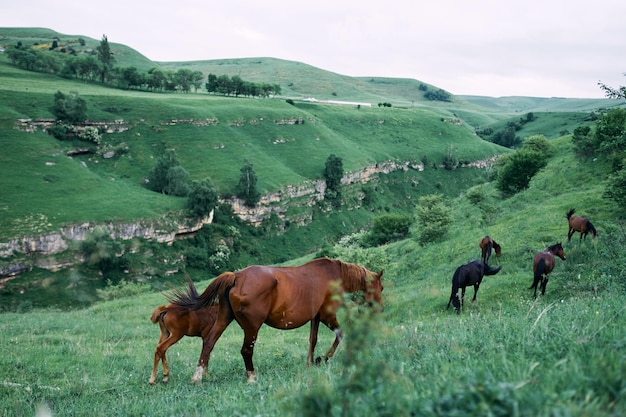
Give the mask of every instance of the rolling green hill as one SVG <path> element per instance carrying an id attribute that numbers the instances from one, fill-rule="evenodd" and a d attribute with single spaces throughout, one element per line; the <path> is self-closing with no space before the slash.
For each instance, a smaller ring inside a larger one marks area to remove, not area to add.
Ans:
<path id="1" fill-rule="evenodd" d="M 149 192 L 144 183 L 159 156 L 171 149 L 192 180 L 209 179 L 223 198 L 233 195 L 243 165 L 250 161 L 257 175 L 259 191 L 266 195 L 301 186 L 306 187 L 321 179 L 326 159 L 331 153 L 340 157 L 347 176 L 397 163 L 407 169 L 373 175 L 368 184 L 346 186 L 342 209 L 326 210 L 301 199 L 256 229 L 237 224 L 243 234 L 236 254 L 232 254 L 231 266 L 236 269 L 255 262 L 281 262 L 316 251 L 353 232 L 368 228 L 374 216 L 398 212 L 412 214 L 419 196 L 439 192 L 451 198 L 488 179 L 489 172 L 474 168 L 442 169 L 444 159 L 451 158 L 462 165 L 486 160 L 509 150 L 480 139 L 474 132 L 477 127 L 500 126 L 535 111 L 535 122 L 526 125 L 520 135 L 543 134 L 551 140 L 585 122 L 592 111 L 617 104 L 611 100 L 455 97 L 445 102 L 425 100 L 422 87 L 437 88 L 417 80 L 343 76 L 301 63 L 270 58 L 250 58 L 187 62 L 151 62 L 128 46 L 110 43 L 119 66 L 134 66 L 143 71 L 154 67 L 174 71 L 183 68 L 218 74 L 237 75 L 248 81 L 280 84 L 282 96 L 263 99 L 226 97 L 205 93 L 158 93 L 110 88 L 99 84 L 18 69 L 0 54 L 0 164 L 2 171 L 0 178 L 0 241 L 56 233 L 60 228 L 80 224 L 111 224 L 151 222 L 168 226 L 185 216 L 186 199 Z M 99 147 L 78 140 L 60 141 L 22 120 L 51 119 L 53 98 L 56 92 L 77 92 L 87 103 L 87 118 L 123 128 L 104 135 Z M 74 35 L 64 35 L 45 29 L 0 29 L 0 45 L 4 47 L 18 43 L 46 50 L 55 39 L 59 44 L 53 53 L 90 54 L 100 41 Z M 156 266 L 144 261 L 129 273 L 129 279 L 166 281 L 172 260 L 189 257 L 182 242 Z M 44 293 L 51 279 L 47 271 L 36 270 L 10 291 L 11 295 L 27 289 L 38 293 L 36 305 L 50 305 Z M 59 303 L 77 301 L 71 291 L 72 273 L 66 270 L 55 275 Z M 301 100 L 307 98 L 370 103 L 374 106 L 333 105 Z M 223 230 L 205 232 L 213 237 L 209 249 L 228 237 Z M 92 302 L 97 284 L 85 300 Z M 2 260 L 3 266 L 14 261 L 11 257 Z M 193 248 L 200 244 L 191 240 L 187 246 Z M 391 103 L 392 107 L 377 106 L 380 102 Z M 85 147 L 86 153 L 74 152 Z"/>

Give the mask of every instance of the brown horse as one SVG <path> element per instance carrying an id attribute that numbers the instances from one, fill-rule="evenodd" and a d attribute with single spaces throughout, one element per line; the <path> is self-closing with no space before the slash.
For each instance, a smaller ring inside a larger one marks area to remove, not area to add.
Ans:
<path id="1" fill-rule="evenodd" d="M 479 245 L 481 249 L 482 253 L 481 259 L 484 263 L 488 263 L 490 257 L 492 253 L 492 249 L 494 249 L 497 257 L 501 257 L 501 246 L 497 243 L 489 236 L 486 236 L 480 240 Z"/>
<path id="2" fill-rule="evenodd" d="M 179 297 L 174 303 L 187 308 L 199 308 L 218 302 L 219 308 L 216 324 L 203 339 L 203 349 L 191 382 L 200 382 L 215 344 L 229 324 L 235 319 L 245 333 L 241 351 L 249 383 L 256 380 L 252 357 L 259 330 L 263 323 L 275 328 L 285 330 L 294 329 L 310 322 L 309 348 L 307 362 L 312 364 L 320 322 L 330 328 L 337 336 L 324 359 L 332 357 L 343 336 L 336 315 L 337 310 L 343 303 L 344 292 L 364 291 L 367 302 L 375 301 L 382 306 L 382 272 L 375 273 L 359 265 L 326 258 L 318 258 L 299 266 L 291 267 L 263 266 L 251 266 L 240 271 L 223 273 L 212 281 L 200 297 Z M 317 358 L 316 364 L 323 359 Z"/>
<path id="3" fill-rule="evenodd" d="M 586 237 L 589 232 L 591 232 L 594 239 L 597 235 L 597 231 L 589 219 L 584 217 L 576 216 L 572 215 L 575 213 L 575 209 L 571 208 L 566 214 L 566 219 L 567 217 L 569 225 L 568 234 L 568 241 L 570 241 L 572 236 L 575 232 L 580 232 L 580 240 Z"/>
<path id="4" fill-rule="evenodd" d="M 555 265 L 555 255 L 565 261 L 567 259 L 561 243 L 557 243 L 548 247 L 545 251 L 537 253 L 534 258 L 533 266 L 534 278 L 533 284 L 528 289 L 534 289 L 534 296 L 536 299 L 537 293 L 537 287 L 540 281 L 541 283 L 541 294 L 544 295 L 550 274 Z"/>
<path id="5" fill-rule="evenodd" d="M 159 360 L 161 360 L 163 365 L 163 372 L 164 376 L 162 382 L 167 383 L 169 379 L 169 369 L 166 357 L 166 351 L 184 336 L 193 336 L 202 337 L 206 336 L 215 322 L 218 311 L 218 305 L 212 305 L 195 310 L 187 308 L 170 303 L 167 306 L 163 305 L 156 308 L 153 312 L 150 319 L 154 323 L 159 323 L 160 331 L 160 338 L 155 350 L 154 357 L 154 363 L 149 383 L 154 386 L 156 380 L 156 376 Z M 186 295 L 191 297 L 198 296 L 194 284 L 188 276 L 188 286 Z M 180 291 L 175 294 L 185 294 Z"/>

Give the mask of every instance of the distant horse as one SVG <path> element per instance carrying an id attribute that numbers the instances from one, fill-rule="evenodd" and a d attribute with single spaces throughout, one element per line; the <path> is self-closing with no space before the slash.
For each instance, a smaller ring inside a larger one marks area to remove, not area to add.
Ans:
<path id="1" fill-rule="evenodd" d="M 163 305 L 156 308 L 153 312 L 150 319 L 154 323 L 159 323 L 161 333 L 160 338 L 155 350 L 154 357 L 154 363 L 149 383 L 154 386 L 156 380 L 156 376 L 159 360 L 161 360 L 163 365 L 163 372 L 164 376 L 162 382 L 167 383 L 169 379 L 169 369 L 166 357 L 166 351 L 184 336 L 193 336 L 204 337 L 212 327 L 217 317 L 218 309 L 218 305 L 212 305 L 195 310 L 170 303 L 167 306 Z M 191 297 L 198 296 L 193 282 L 188 278 L 187 296 Z"/>
<path id="2" fill-rule="evenodd" d="M 501 257 L 501 246 L 497 243 L 489 236 L 486 236 L 480 240 L 479 245 L 481 249 L 482 253 L 482 257 L 481 258 L 483 262 L 488 263 L 489 260 L 492 253 L 492 248 L 494 249 L 497 257 Z"/>
<path id="3" fill-rule="evenodd" d="M 377 302 L 382 308 L 382 296 L 383 286 L 381 280 L 383 272 L 375 273 L 359 265 L 326 258 L 318 258 L 299 266 L 291 267 L 263 266 L 250 266 L 240 271 L 224 273 L 214 279 L 199 297 L 192 295 L 185 297 L 182 293 L 174 303 L 183 307 L 195 309 L 218 303 L 219 307 L 217 321 L 207 335 L 203 337 L 203 347 L 197 368 L 190 383 L 200 382 L 207 367 L 211 351 L 225 329 L 235 319 L 245 333 L 241 352 L 249 382 L 254 382 L 256 378 L 252 357 L 259 330 L 263 323 L 275 328 L 286 330 L 298 328 L 311 321 L 307 362 L 312 364 L 320 322 L 330 328 L 337 336 L 324 359 L 332 357 L 343 336 L 336 315 L 338 308 L 342 305 L 344 292 L 364 291 L 367 302 Z M 317 358 L 316 364 L 323 359 Z"/>
<path id="4" fill-rule="evenodd" d="M 545 251 L 537 253 L 534 258 L 533 266 L 534 278 L 533 284 L 528 289 L 534 289 L 534 296 L 536 299 L 537 293 L 537 287 L 540 282 L 541 294 L 544 295 L 550 274 L 555 265 L 555 255 L 562 259 L 564 261 L 567 259 L 561 243 L 556 243 L 556 244 L 549 246 Z"/>
<path id="5" fill-rule="evenodd" d="M 572 208 L 566 213 L 566 217 L 569 223 L 568 236 L 568 241 L 570 241 L 572 236 L 576 232 L 580 232 L 580 240 L 586 237 L 589 232 L 591 232 L 594 239 L 597 235 L 597 231 L 589 219 L 583 217 L 577 216 L 573 216 L 576 210 Z"/>
<path id="6" fill-rule="evenodd" d="M 466 288 L 468 286 L 474 286 L 474 295 L 472 301 L 475 301 L 480 284 L 485 275 L 495 275 L 501 270 L 502 266 L 495 268 L 490 267 L 489 265 L 482 261 L 474 260 L 457 268 L 452 279 L 452 292 L 447 307 L 448 309 L 451 303 L 453 304 L 456 312 L 458 315 L 460 313 L 460 309 L 463 304 Z M 458 293 L 459 287 L 462 291 L 461 301 L 459 301 Z"/>

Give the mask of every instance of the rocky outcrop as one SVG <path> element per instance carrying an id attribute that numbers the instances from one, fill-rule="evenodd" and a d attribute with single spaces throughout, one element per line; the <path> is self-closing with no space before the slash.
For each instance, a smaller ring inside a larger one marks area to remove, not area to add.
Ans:
<path id="1" fill-rule="evenodd" d="M 16 256 L 21 256 L 27 259 L 0 265 L 0 277 L 8 277 L 17 275 L 36 266 L 54 271 L 60 268 L 68 266 L 80 261 L 80 259 L 68 259 L 46 258 L 48 256 L 55 255 L 65 252 L 73 241 L 83 241 L 97 228 L 105 228 L 113 239 L 129 240 L 135 238 L 142 238 L 157 241 L 163 243 L 171 243 L 178 238 L 186 237 L 202 228 L 206 224 L 211 224 L 213 217 L 213 211 L 210 215 L 193 222 L 180 223 L 170 222 L 166 225 L 146 222 L 146 223 L 99 224 L 85 223 L 61 228 L 59 232 L 38 236 L 30 236 L 12 239 L 7 242 L 0 242 L 0 257 L 5 258 Z"/>
<path id="2" fill-rule="evenodd" d="M 98 227 L 108 230 L 112 238 L 124 240 L 139 238 L 154 240 L 163 243 L 171 243 L 178 238 L 187 236 L 199 230 L 203 226 L 212 222 L 213 212 L 210 216 L 190 223 L 164 222 L 155 222 L 94 224 L 90 223 L 67 226 L 54 233 L 38 236 L 30 236 L 12 239 L 7 242 L 0 242 L 0 258 L 9 258 L 16 255 L 28 257 L 35 255 L 47 256 L 62 253 L 69 248 L 70 242 L 83 240 Z M 221 201 L 231 206 L 235 215 L 249 224 L 257 226 L 274 214 L 280 218 L 301 226 L 312 222 L 312 215 L 300 213 L 290 218 L 289 209 L 295 207 L 311 207 L 323 200 L 326 187 L 325 180 L 306 181 L 298 186 L 287 186 L 275 192 L 262 196 L 255 208 L 247 207 L 243 200 L 233 197 Z M 413 161 L 385 161 L 364 167 L 363 169 L 345 174 L 341 180 L 342 184 L 368 183 L 380 174 L 388 174 L 395 171 L 424 170 L 424 165 Z M 37 264 L 33 261 L 0 265 L 0 277 L 13 276 L 37 266 L 52 270 L 77 260 L 63 260 L 45 261 L 40 259 Z M 496 157 L 463 165 L 465 167 L 487 168 L 492 165 Z"/>

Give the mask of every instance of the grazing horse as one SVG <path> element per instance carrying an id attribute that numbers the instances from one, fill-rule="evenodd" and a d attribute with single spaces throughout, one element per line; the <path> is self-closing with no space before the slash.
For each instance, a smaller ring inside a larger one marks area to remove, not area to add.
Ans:
<path id="1" fill-rule="evenodd" d="M 489 265 L 482 261 L 474 260 L 457 268 L 452 279 L 452 292 L 447 307 L 448 309 L 451 303 L 453 304 L 456 312 L 458 315 L 460 313 L 460 309 L 463 304 L 466 288 L 468 286 L 474 286 L 474 295 L 472 301 L 475 301 L 480 284 L 485 275 L 495 275 L 501 270 L 502 266 L 495 268 L 490 267 Z M 458 293 L 459 287 L 462 291 L 461 301 L 459 301 Z"/>
<path id="2" fill-rule="evenodd" d="M 597 231 L 589 219 L 582 217 L 572 215 L 575 213 L 575 209 L 571 208 L 566 214 L 566 219 L 567 217 L 569 225 L 568 234 L 568 241 L 570 241 L 572 236 L 575 232 L 580 232 L 580 241 L 584 236 L 585 240 L 587 235 L 590 231 L 594 239 L 597 235 Z"/>
<path id="3" fill-rule="evenodd" d="M 482 256 L 481 258 L 483 262 L 488 263 L 489 260 L 492 253 L 492 248 L 494 249 L 497 257 L 501 257 L 501 246 L 497 243 L 489 236 L 484 236 L 479 243 L 482 252 Z"/>
<path id="4" fill-rule="evenodd" d="M 564 261 L 567 259 L 561 243 L 556 243 L 556 244 L 549 246 L 545 251 L 537 253 L 534 258 L 533 266 L 534 278 L 533 284 L 528 289 L 534 289 L 534 296 L 536 299 L 537 293 L 537 287 L 540 281 L 541 293 L 544 296 L 550 273 L 551 273 L 555 265 L 555 255 L 562 259 Z"/>
<path id="5" fill-rule="evenodd" d="M 218 305 L 212 305 L 195 310 L 183 307 L 171 303 L 166 306 L 164 305 L 155 308 L 150 318 L 153 324 L 159 322 L 160 332 L 160 339 L 155 349 L 154 358 L 154 363 L 149 383 L 154 386 L 156 380 L 156 376 L 159 360 L 161 360 L 163 365 L 163 383 L 167 383 L 169 379 L 169 369 L 166 357 L 166 351 L 184 336 L 191 336 L 204 337 L 212 327 L 217 317 Z M 197 292 L 193 283 L 188 276 L 188 282 L 187 293 L 189 297 L 197 296 Z"/>
<path id="6" fill-rule="evenodd" d="M 197 368 L 190 383 L 200 382 L 207 367 L 211 351 L 223 332 L 232 321 L 236 320 L 244 332 L 244 340 L 241 352 L 249 382 L 254 382 L 256 378 L 252 357 L 259 329 L 264 323 L 274 328 L 285 330 L 294 329 L 310 322 L 309 348 L 307 362 L 312 364 L 320 321 L 335 333 L 335 340 L 323 359 L 328 360 L 334 353 L 343 336 L 336 315 L 337 310 L 343 303 L 344 292 L 364 291 L 367 302 L 377 302 L 382 308 L 382 272 L 375 273 L 359 265 L 326 258 L 318 258 L 299 266 L 291 267 L 265 266 L 251 266 L 236 272 L 227 272 L 214 279 L 199 297 L 179 297 L 173 303 L 190 308 L 199 308 L 218 303 L 218 315 L 215 325 L 203 339 L 203 347 Z M 315 363 L 322 362 L 319 357 Z"/>

